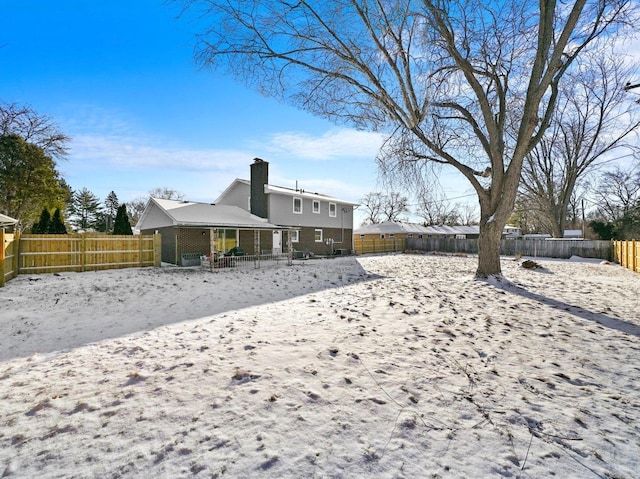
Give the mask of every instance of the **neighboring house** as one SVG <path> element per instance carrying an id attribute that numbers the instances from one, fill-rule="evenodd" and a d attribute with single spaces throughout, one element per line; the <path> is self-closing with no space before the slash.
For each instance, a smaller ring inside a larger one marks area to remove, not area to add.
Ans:
<path id="1" fill-rule="evenodd" d="M 523 239 L 547 239 L 552 238 L 552 235 L 547 233 L 529 233 L 522 235 Z"/>
<path id="2" fill-rule="evenodd" d="M 236 179 L 220 196 L 215 202 L 216 205 L 235 205 L 276 226 L 272 233 L 272 242 L 269 247 L 274 251 L 283 250 L 290 236 L 294 250 L 317 254 L 350 253 L 353 249 L 353 209 L 358 204 L 317 193 L 271 185 L 268 180 L 268 162 L 256 157 L 251 165 L 250 180 Z"/>
<path id="3" fill-rule="evenodd" d="M 583 239 L 583 237 L 582 230 L 578 229 L 577 230 L 573 229 L 569 230 L 564 230 L 564 239 Z"/>
<path id="4" fill-rule="evenodd" d="M 248 254 L 254 254 L 255 250 L 271 244 L 272 232 L 276 227 L 263 218 L 258 217 L 236 206 L 150 198 L 136 226 L 141 234 L 161 233 L 161 261 L 183 266 L 200 264 L 200 256 L 207 255 L 214 251 L 224 252 L 236 246 L 243 248 Z"/>
<path id="5" fill-rule="evenodd" d="M 354 237 L 364 239 L 403 239 L 415 237 L 416 238 L 426 236 L 427 230 L 425 226 L 419 224 L 389 221 L 383 223 L 366 225 L 359 228 L 354 231 Z"/>
<path id="6" fill-rule="evenodd" d="M 504 227 L 503 234 L 503 238 L 509 239 L 513 239 L 520 238 L 522 235 L 521 228 L 517 226 L 511 225 L 507 225 Z"/>
<path id="7" fill-rule="evenodd" d="M 564 230 L 564 234 L 563 238 L 556 238 L 559 239 L 583 239 L 582 230 Z M 522 237 L 525 239 L 555 239 L 551 234 L 547 233 L 531 233 L 529 234 L 524 234 Z"/>
<path id="8" fill-rule="evenodd" d="M 430 226 L 425 226 L 415 223 L 408 223 L 395 221 L 389 221 L 378 224 L 373 224 L 364 226 L 354 231 L 354 236 L 363 239 L 385 239 L 428 238 L 478 239 L 479 234 L 479 226 L 474 225 L 468 226 L 448 226 L 444 225 Z"/>
<path id="9" fill-rule="evenodd" d="M 461 239 L 478 239 L 479 235 L 479 225 L 450 226 L 444 225 L 438 225 L 436 226 L 427 226 L 426 238 L 438 238 Z"/>

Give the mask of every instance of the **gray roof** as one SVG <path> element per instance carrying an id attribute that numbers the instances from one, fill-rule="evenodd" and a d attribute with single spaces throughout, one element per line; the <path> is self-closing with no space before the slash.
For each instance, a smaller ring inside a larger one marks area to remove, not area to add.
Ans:
<path id="1" fill-rule="evenodd" d="M 252 214 L 236 206 L 161 199 L 151 197 L 137 225 L 137 230 L 150 229 L 168 226 L 197 227 L 215 227 L 249 229 L 283 229 L 271 224 L 265 219 Z"/>
<path id="2" fill-rule="evenodd" d="M 7 226 L 17 224 L 18 220 L 2 214 L 0 214 L 0 226 Z"/>
<path id="3" fill-rule="evenodd" d="M 427 231 L 427 234 L 434 235 L 479 235 L 479 225 L 467 225 L 455 226 L 439 225 L 437 226 L 430 226 L 426 227 Z"/>
<path id="4" fill-rule="evenodd" d="M 312 192 L 301 189 L 293 189 L 269 184 L 265 184 L 264 189 L 265 194 L 269 194 L 273 193 L 282 195 L 308 198 L 328 202 L 333 202 L 339 204 L 354 206 L 358 204 L 347 200 L 340 199 L 330 196 Z M 216 200 L 217 201 L 226 196 L 228 192 L 232 190 L 236 184 L 240 184 L 251 185 L 250 181 L 244 179 L 236 178 L 220 195 Z"/>
<path id="5" fill-rule="evenodd" d="M 438 236 L 437 235 L 479 235 L 479 226 L 475 225 L 465 226 L 449 226 L 445 225 L 425 226 L 415 223 L 411 223 L 387 221 L 379 224 L 373 224 L 364 226 L 355 230 L 353 234 L 397 234 L 408 233 Z"/>
<path id="6" fill-rule="evenodd" d="M 426 234 L 426 227 L 418 224 L 388 221 L 383 223 L 366 225 L 355 230 L 353 234 L 390 234 L 413 233 L 422 233 Z"/>

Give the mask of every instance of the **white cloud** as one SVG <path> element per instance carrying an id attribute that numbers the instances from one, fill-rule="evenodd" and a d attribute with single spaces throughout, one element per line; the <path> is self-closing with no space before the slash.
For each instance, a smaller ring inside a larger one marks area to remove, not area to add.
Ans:
<path id="1" fill-rule="evenodd" d="M 119 168 L 159 168 L 201 171 L 222 170 L 226 171 L 237 165 L 247 163 L 247 153 L 240 150 L 228 149 L 196 149 L 169 147 L 157 144 L 148 139 L 141 139 L 117 136 L 79 135 L 74 137 L 71 147 L 71 156 L 80 160 L 97 162 Z"/>
<path id="2" fill-rule="evenodd" d="M 378 152 L 385 138 L 383 134 L 346 129 L 334 129 L 326 132 L 320 136 L 316 136 L 300 132 L 285 132 L 272 134 L 264 148 L 271 153 L 309 160 L 332 160 L 346 158 L 362 158 L 373 159 Z"/>
<path id="3" fill-rule="evenodd" d="M 270 183 L 293 188 L 298 180 L 303 188 L 355 202 L 373 187 L 370 183 L 375 180 L 375 157 L 384 139 L 382 135 L 346 129 L 333 129 L 317 135 L 296 131 L 275 133 L 261 138 L 248 138 L 235 144 L 226 143 L 219 148 L 214 146 L 182 146 L 176 138 L 144 134 L 133 124 L 127 125 L 127 121 L 117 121 L 118 115 L 113 115 L 114 121 L 101 120 L 101 115 L 83 116 L 88 121 L 71 133 L 72 140 L 68 161 L 61 163 L 62 172 L 74 188 L 87 187 L 102 197 L 113 189 L 126 201 L 154 187 L 165 186 L 183 192 L 188 199 L 198 201 L 212 201 L 236 178 L 249 178 L 251 161 L 258 155 L 272 164 Z M 328 169 L 323 161 L 334 160 L 336 166 Z"/>
<path id="4" fill-rule="evenodd" d="M 227 171 L 237 165 L 246 165 L 259 152 L 266 160 L 279 158 L 318 161 L 345 159 L 374 159 L 385 137 L 381 134 L 345 129 L 327 131 L 319 136 L 301 132 L 289 132 L 275 133 L 263 141 L 251 139 L 238 148 L 185 148 L 163 145 L 161 140 L 149 138 L 128 136 L 115 133 L 74 134 L 71 146 L 71 157 L 85 161 L 97 162 L 116 167 L 127 167 L 148 168 L 155 167 L 194 170 L 223 170 Z"/>

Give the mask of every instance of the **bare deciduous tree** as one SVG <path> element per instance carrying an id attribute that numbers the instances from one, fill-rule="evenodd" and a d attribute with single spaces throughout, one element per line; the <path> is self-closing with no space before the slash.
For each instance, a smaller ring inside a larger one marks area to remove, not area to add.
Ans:
<path id="1" fill-rule="evenodd" d="M 4 136 L 14 134 L 20 137 L 28 143 L 34 144 L 43 150 L 46 154 L 55 158 L 62 158 L 67 154 L 70 138 L 59 130 L 58 126 L 54 124 L 50 117 L 38 113 L 29 106 L 21 106 L 15 103 L 8 103 L 0 102 L 0 136 Z"/>
<path id="2" fill-rule="evenodd" d="M 126 203 L 127 211 L 129 218 L 131 224 L 135 226 L 139 220 L 143 213 L 145 208 L 148 201 L 148 197 L 138 197 Z"/>
<path id="3" fill-rule="evenodd" d="M 551 125 L 539 143 L 525 159 L 522 175 L 521 191 L 530 208 L 536 211 L 542 222 L 554 237 L 563 237 L 567 221 L 576 214 L 570 210 L 571 202 L 576 199 L 575 190 L 588 174 L 620 150 L 627 151 L 636 147 L 627 141 L 640 125 L 640 106 L 629 97 L 625 90 L 625 84 L 631 76 L 632 69 L 625 65 L 624 60 L 608 50 L 592 52 L 583 56 L 579 68 L 567 74 L 568 81 L 559 92 L 557 109 L 552 118 Z"/>
<path id="4" fill-rule="evenodd" d="M 391 192 L 385 196 L 383 194 L 381 208 L 384 221 L 399 221 L 404 213 L 409 213 L 408 198 L 397 192 Z"/>
<path id="5" fill-rule="evenodd" d="M 524 159 L 541 139 L 552 117 L 562 77 L 588 46 L 601 36 L 613 34 L 632 12 L 629 0 L 577 0 L 558 4 L 555 0 L 526 1 L 440 0 L 401 0 L 387 3 L 374 0 L 336 0 L 325 2 L 275 0 L 267 1 L 186 0 L 187 5 L 202 6 L 211 19 L 210 27 L 203 36 L 198 59 L 203 66 L 219 66 L 267 95 L 283 98 L 312 113 L 361 128 L 389 132 L 390 140 L 380 154 L 380 163 L 385 170 L 422 174 L 427 163 L 436 162 L 456 168 L 471 184 L 478 196 L 480 207 L 480 232 L 477 277 L 501 274 L 499 244 L 503 228 L 513 208 Z"/>
<path id="6" fill-rule="evenodd" d="M 640 165 L 637 161 L 631 168 L 625 169 L 618 167 L 602 173 L 599 181 L 594 193 L 597 201 L 598 206 L 596 212 L 597 216 L 609 222 L 613 222 L 618 220 L 623 217 L 625 213 L 636 207 L 640 206 Z"/>
<path id="7" fill-rule="evenodd" d="M 460 215 L 458 209 L 459 205 L 455 204 L 448 200 L 436 189 L 422 189 L 418 196 L 418 204 L 417 213 L 424 221 L 428 225 L 441 225 L 439 224 L 453 225 L 458 224 L 460 220 Z"/>
<path id="8" fill-rule="evenodd" d="M 148 197 L 152 197 L 156 198 L 172 200 L 181 200 L 184 198 L 184 194 L 178 191 L 168 187 L 156 187 L 148 192 Z"/>
<path id="9" fill-rule="evenodd" d="M 460 222 L 463 225 L 474 225 L 478 224 L 477 208 L 473 204 L 467 203 L 459 203 L 457 209 Z"/>
<path id="10" fill-rule="evenodd" d="M 404 213 L 409 213 L 408 198 L 396 192 L 391 192 L 388 194 L 383 194 L 379 192 L 368 193 L 360 202 L 364 207 L 366 213 L 365 224 L 376 224 L 385 221 L 398 221 Z"/>
<path id="11" fill-rule="evenodd" d="M 377 224 L 381 222 L 382 194 L 378 192 L 372 192 L 365 195 L 360 201 L 360 203 L 364 209 L 366 216 L 364 220 L 364 224 Z"/>

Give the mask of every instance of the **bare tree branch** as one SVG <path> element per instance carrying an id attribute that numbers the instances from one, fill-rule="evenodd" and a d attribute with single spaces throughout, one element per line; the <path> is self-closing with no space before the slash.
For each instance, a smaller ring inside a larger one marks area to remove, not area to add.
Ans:
<path id="1" fill-rule="evenodd" d="M 13 134 L 17 135 L 27 142 L 35 145 L 42 149 L 46 154 L 59 159 L 64 158 L 68 152 L 68 145 L 70 138 L 59 130 L 58 126 L 54 123 L 50 117 L 38 113 L 29 106 L 21 106 L 15 103 L 8 103 L 0 102 L 0 136 L 5 136 Z"/>

